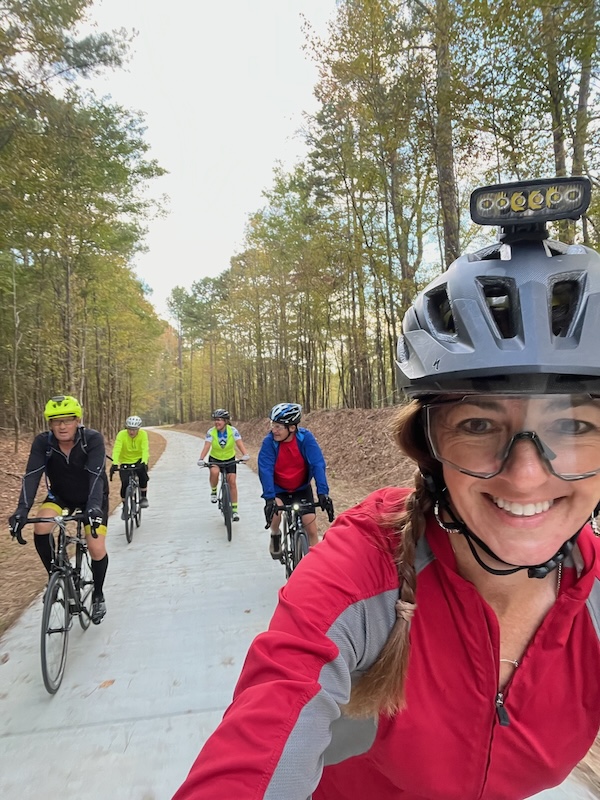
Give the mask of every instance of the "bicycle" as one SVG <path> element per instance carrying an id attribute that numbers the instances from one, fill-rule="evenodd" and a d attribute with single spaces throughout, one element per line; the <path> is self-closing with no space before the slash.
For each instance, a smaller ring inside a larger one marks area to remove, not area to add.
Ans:
<path id="1" fill-rule="evenodd" d="M 230 543 L 232 539 L 232 532 L 233 514 L 231 498 L 231 493 L 225 470 L 227 466 L 233 463 L 237 464 L 242 463 L 245 459 L 235 459 L 235 461 L 228 461 L 221 464 L 217 461 L 211 462 L 205 462 L 203 466 L 209 468 L 216 466 L 220 469 L 220 477 L 217 498 L 218 507 L 223 516 L 227 534 L 227 539 Z"/>
<path id="2" fill-rule="evenodd" d="M 125 492 L 125 496 L 123 500 L 123 514 L 125 526 L 125 534 L 128 543 L 131 543 L 133 538 L 134 522 L 136 528 L 140 526 L 142 513 L 141 502 L 141 494 L 137 469 L 140 464 L 120 464 L 118 468 L 120 474 L 128 474 L 128 483 Z M 110 480 L 112 480 L 112 471 L 110 475 Z"/>
<path id="3" fill-rule="evenodd" d="M 41 668 L 44 685 L 49 694 L 55 694 L 61 685 L 66 665 L 69 632 L 72 626 L 73 617 L 77 616 L 82 629 L 86 631 L 91 622 L 94 584 L 90 558 L 83 525 L 90 521 L 79 509 L 72 513 L 51 518 L 42 517 L 28 518 L 23 521 L 23 525 L 54 522 L 55 526 L 52 535 L 54 554 L 49 580 L 44 594 L 41 631 Z M 72 521 L 77 523 L 75 536 L 67 533 L 67 524 Z M 68 547 L 75 545 L 75 557 L 69 557 Z M 17 539 L 22 544 L 26 543 L 19 532 Z M 92 530 L 92 536 L 98 536 Z"/>
<path id="4" fill-rule="evenodd" d="M 282 519 L 280 527 L 281 539 L 281 561 L 284 565 L 287 580 L 300 561 L 309 551 L 308 537 L 304 528 L 299 503 L 281 506 Z"/>
<path id="5" fill-rule="evenodd" d="M 309 547 L 308 535 L 304 528 L 301 510 L 303 506 L 313 507 L 311 503 L 303 502 L 299 503 L 286 504 L 277 507 L 277 512 L 282 514 L 282 520 L 280 525 L 281 543 L 281 562 L 285 565 L 286 579 L 290 576 L 301 560 L 308 553 Z M 321 508 L 328 513 L 329 522 L 333 521 L 333 506 L 330 510 Z"/>

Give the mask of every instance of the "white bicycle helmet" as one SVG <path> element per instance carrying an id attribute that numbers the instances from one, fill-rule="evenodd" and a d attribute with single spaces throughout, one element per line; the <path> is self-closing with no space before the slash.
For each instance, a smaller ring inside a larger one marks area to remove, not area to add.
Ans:
<path id="1" fill-rule="evenodd" d="M 125 422 L 125 427 L 129 429 L 138 429 L 142 427 L 142 420 L 139 416 L 133 415 L 127 418 Z"/>

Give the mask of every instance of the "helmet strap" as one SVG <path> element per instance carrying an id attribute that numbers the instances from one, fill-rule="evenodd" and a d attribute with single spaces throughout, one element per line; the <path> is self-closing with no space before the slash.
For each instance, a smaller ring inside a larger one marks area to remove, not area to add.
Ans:
<path id="1" fill-rule="evenodd" d="M 290 438 L 291 436 L 295 434 L 297 430 L 297 426 L 297 425 L 294 426 L 296 429 L 293 433 L 290 430 L 291 425 L 289 424 L 285 424 L 285 427 L 287 431 L 287 434 L 284 440 L 281 440 L 287 442 Z"/>
<path id="2" fill-rule="evenodd" d="M 447 499 L 447 490 L 445 486 L 441 490 L 432 474 L 427 473 L 427 477 L 422 473 L 426 487 L 434 497 L 434 514 L 437 522 L 443 529 L 450 533 L 458 533 L 463 535 L 477 564 L 491 575 L 510 575 L 522 570 L 526 570 L 529 578 L 544 578 L 561 564 L 571 552 L 584 525 L 579 528 L 574 535 L 567 540 L 551 558 L 542 563 L 534 565 L 514 565 L 497 556 L 490 547 L 468 528 L 466 524 L 455 515 Z M 487 564 L 481 557 L 475 545 L 481 550 L 496 561 L 505 565 L 511 569 L 497 569 Z M 445 512 L 450 517 L 451 522 L 446 522 L 442 519 L 441 511 Z"/>

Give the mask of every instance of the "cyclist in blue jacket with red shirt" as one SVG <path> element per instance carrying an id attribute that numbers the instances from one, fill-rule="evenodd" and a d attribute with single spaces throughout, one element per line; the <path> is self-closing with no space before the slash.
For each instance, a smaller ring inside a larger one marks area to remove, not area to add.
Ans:
<path id="1" fill-rule="evenodd" d="M 311 431 L 299 426 L 302 410 L 301 405 L 283 402 L 274 406 L 270 413 L 271 431 L 264 439 L 258 457 L 258 471 L 263 490 L 262 496 L 265 500 L 265 518 L 271 530 L 270 554 L 274 560 L 281 559 L 280 515 L 276 508 L 285 504 L 300 503 L 304 526 L 311 546 L 319 543 L 315 513 L 315 504 L 311 480 L 315 481 L 320 506 L 333 520 L 333 504 L 329 496 L 329 489 L 326 476 L 326 464 L 320 447 Z"/>

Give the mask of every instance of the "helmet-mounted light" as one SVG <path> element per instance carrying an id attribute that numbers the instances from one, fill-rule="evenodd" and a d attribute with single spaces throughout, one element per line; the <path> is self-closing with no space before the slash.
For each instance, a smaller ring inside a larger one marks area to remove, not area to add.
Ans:
<path id="1" fill-rule="evenodd" d="M 590 203 L 591 187 L 589 180 L 583 176 L 569 178 L 538 179 L 478 188 L 472 193 L 470 203 L 470 212 L 473 222 L 482 225 L 494 225 L 502 227 L 501 241 L 513 241 L 526 238 L 537 239 L 547 239 L 546 222 L 564 219 L 579 219 L 586 211 Z"/>

